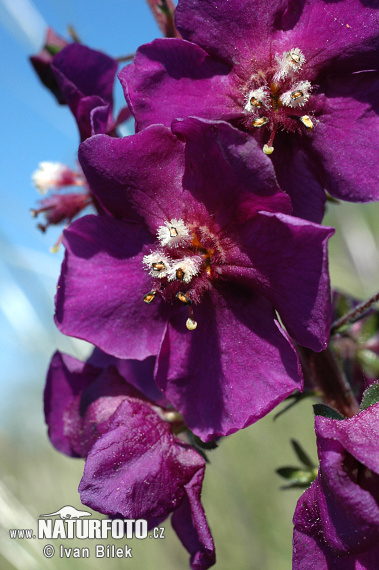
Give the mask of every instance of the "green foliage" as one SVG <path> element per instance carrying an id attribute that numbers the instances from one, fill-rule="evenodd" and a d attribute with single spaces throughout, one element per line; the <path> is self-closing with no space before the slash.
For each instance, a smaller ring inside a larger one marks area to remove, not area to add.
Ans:
<path id="1" fill-rule="evenodd" d="M 361 406 L 361 410 L 364 410 L 373 405 L 379 402 L 379 382 L 377 382 L 373 384 L 364 392 L 362 401 Z"/>
<path id="2" fill-rule="evenodd" d="M 313 406 L 315 416 L 322 416 L 328 418 L 337 420 L 341 420 L 346 419 L 341 414 L 331 407 L 325 404 L 319 403 L 314 405 Z"/>

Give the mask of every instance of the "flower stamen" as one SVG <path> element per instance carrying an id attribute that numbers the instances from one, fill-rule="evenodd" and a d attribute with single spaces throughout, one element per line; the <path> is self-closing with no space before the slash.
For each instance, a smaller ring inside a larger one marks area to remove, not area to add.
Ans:
<path id="1" fill-rule="evenodd" d="M 312 131 L 314 128 L 314 124 L 311 119 L 308 115 L 303 115 L 305 116 L 300 117 L 300 120 L 305 127 L 307 131 Z"/>
<path id="2" fill-rule="evenodd" d="M 256 128 L 260 128 L 265 125 L 269 122 L 269 119 L 266 117 L 260 117 L 258 118 L 253 120 L 252 122 L 252 126 Z"/>
<path id="3" fill-rule="evenodd" d="M 143 299 L 145 303 L 150 304 L 154 299 L 156 295 L 156 292 L 154 291 L 150 291 L 149 293 L 145 294 Z"/>
<path id="4" fill-rule="evenodd" d="M 192 304 L 192 302 L 184 293 L 180 292 L 179 291 L 176 295 L 176 298 L 185 305 L 187 305 L 187 306 Z"/>

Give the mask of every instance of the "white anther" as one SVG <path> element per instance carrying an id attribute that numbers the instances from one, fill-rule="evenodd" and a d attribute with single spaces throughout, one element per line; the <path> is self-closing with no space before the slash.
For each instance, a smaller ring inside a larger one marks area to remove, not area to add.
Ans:
<path id="1" fill-rule="evenodd" d="M 287 52 L 283 52 L 282 56 L 276 56 L 276 60 L 278 65 L 278 69 L 273 78 L 274 82 L 276 82 L 286 77 L 287 75 L 296 73 L 301 69 L 306 60 L 304 55 L 302 51 L 298 48 L 293 48 Z"/>
<path id="2" fill-rule="evenodd" d="M 188 239 L 190 236 L 190 232 L 189 228 L 187 228 L 182 219 L 173 219 L 169 221 L 166 221 L 164 226 L 160 226 L 157 232 L 157 236 L 162 246 L 176 247 L 185 243 L 189 241 Z"/>
<path id="3" fill-rule="evenodd" d="M 244 108 L 249 112 L 255 112 L 263 106 L 267 106 L 269 102 L 269 95 L 267 87 L 264 86 L 257 89 L 250 91 L 246 98 L 246 103 Z"/>
<path id="4" fill-rule="evenodd" d="M 46 194 L 48 190 L 61 187 L 61 183 L 65 174 L 70 172 L 70 169 L 64 164 L 57 162 L 40 162 L 37 170 L 32 173 L 32 181 L 39 193 Z"/>
<path id="5" fill-rule="evenodd" d="M 143 257 L 143 263 L 146 267 L 146 268 L 153 277 L 161 278 L 166 277 L 171 268 L 171 260 L 161 252 L 157 251 Z"/>
<path id="6" fill-rule="evenodd" d="M 309 81 L 302 81 L 295 84 L 287 91 L 280 96 L 280 101 L 286 106 L 293 107 L 291 108 L 301 107 L 307 102 L 311 94 L 312 86 Z"/>
<path id="7" fill-rule="evenodd" d="M 199 273 L 201 266 L 203 262 L 203 258 L 199 256 L 193 256 L 189 257 L 186 257 L 182 259 L 176 260 L 172 262 L 171 267 L 168 273 L 168 280 L 171 281 L 178 279 L 187 283 L 191 281 L 193 277 Z"/>

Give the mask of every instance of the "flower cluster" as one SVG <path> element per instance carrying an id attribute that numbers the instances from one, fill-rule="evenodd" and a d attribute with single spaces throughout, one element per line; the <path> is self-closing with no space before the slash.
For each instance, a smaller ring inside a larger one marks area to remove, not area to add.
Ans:
<path id="1" fill-rule="evenodd" d="M 118 61 L 77 43 L 61 46 L 44 64 L 76 120 L 80 136 L 79 159 L 82 172 L 44 163 L 33 178 L 40 189 L 83 183 L 89 191 L 79 199 L 95 204 L 97 213 L 75 220 L 64 233 L 65 254 L 56 296 L 56 324 L 62 333 L 91 342 L 97 348 L 87 364 L 56 352 L 51 363 L 45 393 L 45 409 L 51 442 L 63 453 L 87 459 L 79 489 L 83 503 L 112 517 L 145 518 L 152 528 L 172 513 L 172 525 L 191 556 L 191 568 L 206 569 L 216 562 L 213 542 L 200 499 L 206 446 L 256 422 L 303 385 L 302 363 L 306 378 L 328 371 L 322 386 L 330 385 L 336 369 L 327 350 L 332 316 L 327 243 L 334 230 L 321 225 L 327 193 L 341 199 L 365 202 L 379 198 L 379 179 L 376 165 L 378 89 L 379 11 L 373 2 L 312 0 L 228 0 L 181 0 L 177 3 L 148 1 L 166 37 L 139 48 L 132 63 L 121 70 L 119 77 L 136 124 L 136 134 L 119 138 L 116 126 L 129 115 L 125 108 L 114 121 L 112 90 Z M 377 418 L 378 404 L 359 411 L 353 395 L 342 389 L 347 419 L 316 418 L 321 468 L 317 479 L 304 494 L 295 513 L 295 569 L 308 569 L 315 558 L 322 570 L 362 553 L 361 567 L 377 553 L 379 522 L 377 508 L 378 461 L 369 459 L 378 449 L 379 433 L 370 427 Z M 48 224 L 72 220 L 83 207 L 67 194 L 58 194 L 59 198 L 44 200 L 39 211 L 48 211 Z M 343 360 L 342 338 L 336 337 L 330 348 Z M 354 512 L 354 518 L 346 523 L 346 510 Z"/>

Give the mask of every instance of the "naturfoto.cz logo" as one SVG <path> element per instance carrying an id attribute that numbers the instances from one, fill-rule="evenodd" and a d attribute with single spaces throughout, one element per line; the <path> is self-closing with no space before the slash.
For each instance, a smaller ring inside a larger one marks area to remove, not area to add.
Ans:
<path id="1" fill-rule="evenodd" d="M 54 512 L 46 514 L 41 514 L 38 520 L 38 529 L 36 534 L 30 529 L 9 529 L 10 539 L 32 539 L 63 540 L 76 539 L 105 540 L 112 539 L 117 540 L 134 538 L 139 539 L 153 538 L 158 539 L 164 538 L 164 527 L 156 527 L 149 532 L 147 520 L 141 519 L 103 519 L 99 520 L 90 518 L 92 513 L 80 510 L 68 505 Z M 132 549 L 126 545 L 121 548 L 117 548 L 113 545 L 95 545 L 95 557 L 117 558 L 122 557 L 132 557 Z M 66 548 L 60 545 L 59 552 L 60 557 L 90 557 L 89 548 Z M 43 549 L 44 556 L 51 559 L 55 554 L 55 548 L 48 544 Z"/>

